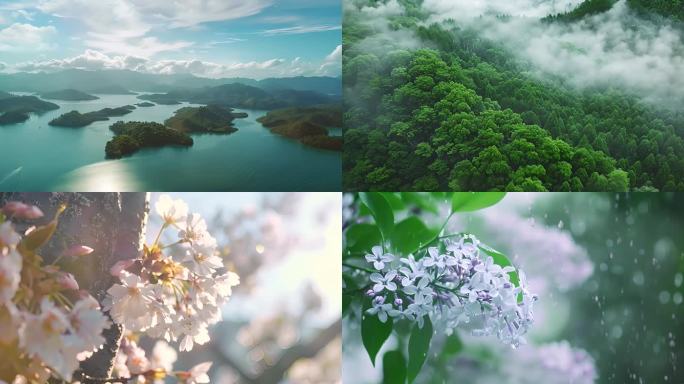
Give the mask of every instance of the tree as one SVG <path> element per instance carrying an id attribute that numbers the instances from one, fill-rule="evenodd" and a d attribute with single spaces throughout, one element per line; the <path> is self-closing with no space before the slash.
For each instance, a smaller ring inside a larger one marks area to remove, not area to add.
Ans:
<path id="1" fill-rule="evenodd" d="M 67 209 L 62 213 L 56 233 L 41 251 L 47 262 L 51 262 L 60 255 L 64 254 L 68 246 L 74 244 L 74 240 L 92 247 L 95 251 L 87 258 L 68 264 L 83 288 L 90 292 L 98 301 L 102 301 L 106 290 L 116 281 L 108 270 L 118 261 L 137 257 L 142 247 L 147 220 L 148 198 L 146 193 L 9 193 L 1 192 L 0 197 L 0 206 L 12 200 L 39 206 L 45 214 L 44 218 L 37 221 L 18 221 L 17 226 L 18 230 L 26 230 L 31 224 L 44 225 L 54 216 L 60 205 L 66 204 Z M 118 350 L 122 334 L 120 326 L 114 325 L 103 333 L 107 345 L 81 364 L 80 371 L 90 377 L 99 378 L 106 378 L 111 376 L 115 354 Z M 88 384 L 89 380 L 85 379 L 81 382 Z"/>

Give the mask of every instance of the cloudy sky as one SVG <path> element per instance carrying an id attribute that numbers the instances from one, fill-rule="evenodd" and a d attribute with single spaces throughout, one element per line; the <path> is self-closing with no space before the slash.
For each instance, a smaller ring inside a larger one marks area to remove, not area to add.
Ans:
<path id="1" fill-rule="evenodd" d="M 304 75 L 341 75 L 341 9 L 339 0 L 38 0 L 1 0 L 0 5 L 0 70 L 5 72 L 28 71 L 51 71 L 67 68 L 100 69 L 104 68 L 127 69 L 157 73 L 192 73 L 199 76 L 216 77 L 242 76 L 255 78 Z"/>

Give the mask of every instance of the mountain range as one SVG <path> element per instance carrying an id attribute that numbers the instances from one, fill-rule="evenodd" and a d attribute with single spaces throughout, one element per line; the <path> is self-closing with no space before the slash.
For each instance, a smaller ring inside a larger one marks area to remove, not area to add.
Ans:
<path id="1" fill-rule="evenodd" d="M 337 77 L 306 77 L 270 78 L 259 80 L 243 78 L 207 78 L 199 77 L 189 74 L 174 74 L 166 75 L 145 73 L 127 70 L 105 70 L 89 71 L 77 69 L 69 69 L 57 72 L 43 72 L 33 73 L 23 72 L 8 74 L 0 74 L 0 89 L 7 91 L 34 92 L 48 92 L 65 89 L 72 89 L 95 94 L 98 90 L 109 89 L 126 90 L 142 92 L 169 92 L 184 89 L 211 87 L 232 83 L 247 85 L 269 91 L 287 90 L 302 91 L 312 91 L 335 97 L 340 97 L 342 93 L 341 86 L 341 79 Z"/>

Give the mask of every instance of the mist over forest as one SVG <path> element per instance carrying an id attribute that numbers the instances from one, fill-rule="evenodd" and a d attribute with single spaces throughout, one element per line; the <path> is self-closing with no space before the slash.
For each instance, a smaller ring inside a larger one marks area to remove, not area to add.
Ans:
<path id="1" fill-rule="evenodd" d="M 456 0 L 393 0 L 385 1 L 351 0 L 345 2 L 344 53 L 344 78 L 346 113 L 345 185 L 350 189 L 551 190 L 571 191 L 684 190 L 684 113 L 681 107 L 684 100 L 684 10 L 681 1 L 605 0 L 510 0 L 478 1 Z"/>

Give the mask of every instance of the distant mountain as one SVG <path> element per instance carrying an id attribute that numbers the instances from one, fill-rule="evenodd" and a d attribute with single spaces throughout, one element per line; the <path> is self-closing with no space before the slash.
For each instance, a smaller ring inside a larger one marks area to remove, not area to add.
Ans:
<path id="1" fill-rule="evenodd" d="M 45 99 L 50 99 L 68 101 L 83 101 L 94 100 L 99 99 L 99 97 L 88 94 L 84 92 L 73 89 L 65 89 L 61 90 L 41 93 L 41 97 Z"/>
<path id="2" fill-rule="evenodd" d="M 288 89 L 276 89 L 268 91 L 257 87 L 236 83 L 217 86 L 200 89 L 189 89 L 172 91 L 165 94 L 157 94 L 139 95 L 139 99 L 152 101 L 161 104 L 177 104 L 181 102 L 189 102 L 199 104 L 211 104 L 226 105 L 233 108 L 258 109 L 269 110 L 288 107 L 305 106 L 330 103 L 336 100 L 334 98 L 317 92 Z"/>
<path id="3" fill-rule="evenodd" d="M 300 77 L 282 78 L 270 78 L 258 81 L 258 86 L 267 90 L 278 89 L 289 89 L 301 91 L 314 91 L 329 95 L 336 95 L 338 96 L 342 94 L 342 82 L 340 77 L 306 77 L 298 76 Z"/>
<path id="4" fill-rule="evenodd" d="M 122 86 L 116 85 L 105 85 L 97 87 L 88 89 L 85 91 L 92 94 L 120 95 L 131 95 L 136 93 L 130 91 Z"/>
<path id="5" fill-rule="evenodd" d="M 151 74 L 125 70 L 107 70 L 89 71 L 74 69 L 69 69 L 58 72 L 50 73 L 28 73 L 0 74 L 0 89 L 8 91 L 39 92 L 39 93 L 64 89 L 74 89 L 95 94 L 98 88 L 109 88 L 113 86 L 129 91 L 152 92 L 162 93 L 180 89 L 213 87 L 225 84 L 236 83 L 262 88 L 266 90 L 281 89 L 292 89 L 302 91 L 314 91 L 329 95 L 341 96 L 341 79 L 337 77 L 308 77 L 270 78 L 262 80 L 258 80 L 243 78 L 223 78 L 215 79 L 198 77 L 188 74 L 173 74 L 169 75 Z"/>

